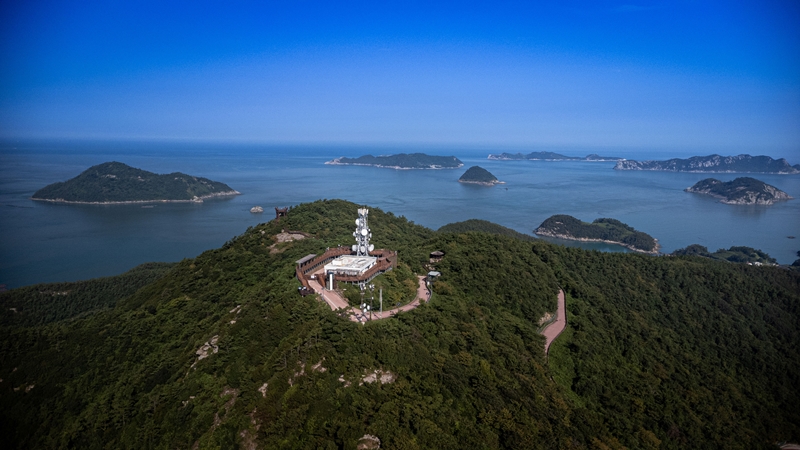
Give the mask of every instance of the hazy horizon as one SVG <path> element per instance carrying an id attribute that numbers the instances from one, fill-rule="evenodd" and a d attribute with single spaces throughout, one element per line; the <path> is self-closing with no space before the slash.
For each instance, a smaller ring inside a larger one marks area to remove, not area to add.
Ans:
<path id="1" fill-rule="evenodd" d="M 412 147 L 475 147 L 536 150 L 625 148 L 644 153 L 670 150 L 682 154 L 764 154 L 796 161 L 800 146 L 800 4 L 788 1 L 696 3 L 549 2 L 533 5 L 509 2 L 488 6 L 411 3 L 377 5 L 354 2 L 335 5 L 312 2 L 268 4 L 198 2 L 170 5 L 153 2 L 89 2 L 67 5 L 50 0 L 0 5 L 4 28 L 0 33 L 0 139 L 150 140 L 259 142 L 274 145 L 326 145 Z"/>

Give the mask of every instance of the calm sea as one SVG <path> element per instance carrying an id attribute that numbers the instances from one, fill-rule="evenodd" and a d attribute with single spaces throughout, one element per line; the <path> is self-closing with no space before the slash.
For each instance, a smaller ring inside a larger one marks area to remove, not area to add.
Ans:
<path id="1" fill-rule="evenodd" d="M 552 214 L 569 214 L 587 222 L 600 217 L 616 218 L 659 239 L 665 253 L 697 242 L 713 250 L 738 244 L 762 249 L 783 263 L 793 262 L 800 247 L 800 176 L 758 175 L 758 179 L 784 190 L 797 199 L 767 207 L 727 206 L 707 197 L 686 193 L 683 189 L 708 176 L 724 180 L 734 179 L 737 174 L 685 174 L 612 170 L 613 162 L 576 162 L 490 161 L 485 158 L 492 150 L 319 147 L 196 144 L 182 143 L 58 143 L 2 143 L 0 149 L 0 282 L 10 288 L 42 282 L 78 280 L 117 274 L 147 261 L 178 261 L 218 247 L 250 226 L 273 218 L 273 208 L 321 199 L 339 198 L 382 208 L 434 229 L 448 223 L 474 218 L 492 221 L 528 234 Z M 62 205 L 30 201 L 31 194 L 45 185 L 72 178 L 90 166 L 108 161 L 118 161 L 160 174 L 177 171 L 221 181 L 243 193 L 239 196 L 197 204 L 157 204 L 150 209 L 137 205 Z M 455 170 L 397 170 L 322 164 L 333 157 L 396 153 L 418 151 L 460 157 L 466 167 Z M 508 184 L 488 188 L 457 183 L 457 179 L 470 165 L 480 165 Z M 610 251 L 625 251 L 619 246 L 583 243 L 582 247 Z M 688 154 L 648 154 L 646 158 L 684 157 Z M 631 153 L 602 151 L 616 156 L 645 159 Z M 253 214 L 248 211 L 254 205 L 264 206 L 264 214 Z M 568 152 L 583 156 L 596 150 Z"/>

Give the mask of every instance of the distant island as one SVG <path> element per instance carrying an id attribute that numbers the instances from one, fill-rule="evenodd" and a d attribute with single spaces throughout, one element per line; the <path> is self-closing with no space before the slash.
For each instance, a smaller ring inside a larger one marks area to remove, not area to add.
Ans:
<path id="1" fill-rule="evenodd" d="M 418 153 L 408 154 L 402 153 L 394 155 L 384 155 L 378 156 L 366 155 L 356 158 L 340 157 L 324 163 L 330 165 L 353 165 L 370 166 L 383 168 L 402 169 L 453 169 L 463 167 L 463 162 L 454 156 L 441 156 L 429 155 L 422 153 Z"/>
<path id="2" fill-rule="evenodd" d="M 568 215 L 554 215 L 547 219 L 533 232 L 537 235 L 553 237 L 563 239 L 591 242 L 601 242 L 617 244 L 638 252 L 657 254 L 660 247 L 656 239 L 645 233 L 639 231 L 615 219 L 607 218 L 598 218 L 591 223 L 583 222 L 576 218 Z"/>
<path id="3" fill-rule="evenodd" d="M 67 203 L 94 204 L 109 204 L 163 202 L 201 202 L 207 198 L 235 195 L 240 193 L 225 184 L 200 177 L 196 177 L 178 172 L 162 175 L 135 168 L 119 162 L 107 162 L 89 168 L 76 177 L 64 182 L 53 183 L 35 192 L 32 198 L 34 200 Z"/>
<path id="4" fill-rule="evenodd" d="M 618 161 L 624 159 L 617 157 L 602 156 L 595 154 L 591 154 L 584 157 L 573 157 L 551 152 L 541 151 L 539 152 L 532 152 L 526 155 L 519 153 L 513 154 L 509 153 L 493 154 L 488 155 L 488 159 L 493 160 L 532 160 L 555 161 Z"/>
<path id="5" fill-rule="evenodd" d="M 618 161 L 614 170 L 642 170 L 684 172 L 717 172 L 721 173 L 730 172 L 777 174 L 800 174 L 800 164 L 792 166 L 783 158 L 777 160 L 767 156 L 753 156 L 745 154 L 734 156 L 722 156 L 714 154 L 709 156 L 697 156 L 686 159 L 671 159 L 664 161 L 656 161 L 650 160 L 646 161 L 624 160 Z"/>
<path id="6" fill-rule="evenodd" d="M 744 246 L 733 246 L 728 249 L 720 249 L 712 253 L 704 246 L 697 244 L 693 244 L 684 248 L 675 250 L 671 255 L 674 256 L 699 256 L 711 259 L 754 265 L 778 265 L 776 260 L 766 253 L 760 250 Z"/>
<path id="7" fill-rule="evenodd" d="M 500 184 L 505 183 L 498 180 L 495 176 L 485 169 L 479 166 L 472 166 L 457 180 L 462 183 L 476 184 L 488 186 L 493 186 L 496 184 Z"/>
<path id="8" fill-rule="evenodd" d="M 725 182 L 712 178 L 705 179 L 698 182 L 684 191 L 708 195 L 720 199 L 722 203 L 734 205 L 771 205 L 778 201 L 793 199 L 786 192 L 782 191 L 775 187 L 753 178 L 747 177 L 739 177 L 732 181 Z"/>

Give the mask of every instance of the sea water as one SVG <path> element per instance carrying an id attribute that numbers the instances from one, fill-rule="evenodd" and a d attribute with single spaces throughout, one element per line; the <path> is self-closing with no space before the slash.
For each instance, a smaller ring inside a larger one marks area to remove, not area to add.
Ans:
<path id="1" fill-rule="evenodd" d="M 383 209 L 433 229 L 448 223 L 474 218 L 488 220 L 530 235 L 549 215 L 568 214 L 587 222 L 602 217 L 616 218 L 658 239 L 664 253 L 692 244 L 702 244 L 712 251 L 738 244 L 762 249 L 785 265 L 795 260 L 800 242 L 800 175 L 754 175 L 758 179 L 782 189 L 797 199 L 768 206 L 740 206 L 720 204 L 716 199 L 682 191 L 701 179 L 712 177 L 726 181 L 744 174 L 710 174 L 612 170 L 614 162 L 488 161 L 490 150 L 317 146 L 313 147 L 242 144 L 206 144 L 171 142 L 64 142 L 34 143 L 8 142 L 0 144 L 0 281 L 10 288 L 41 282 L 78 280 L 117 274 L 147 261 L 178 261 L 218 247 L 251 226 L 274 218 L 273 208 L 317 200 L 338 198 Z M 31 201 L 32 194 L 44 185 L 73 178 L 88 167 L 114 160 L 155 173 L 181 172 L 226 183 L 243 195 L 194 203 L 158 203 L 150 205 L 70 205 Z M 457 156 L 466 166 L 451 170 L 400 170 L 323 164 L 334 157 L 399 153 L 403 151 Z M 458 178 L 472 165 L 479 165 L 507 183 L 491 187 L 457 183 Z M 606 251 L 627 251 L 617 245 L 555 241 L 562 244 Z M 659 155 L 646 155 L 647 159 L 690 156 L 666 152 Z M 645 159 L 640 155 L 617 151 L 614 156 Z M 248 212 L 256 204 L 265 207 L 263 215 Z M 569 153 L 579 156 L 594 152 L 589 149 Z"/>

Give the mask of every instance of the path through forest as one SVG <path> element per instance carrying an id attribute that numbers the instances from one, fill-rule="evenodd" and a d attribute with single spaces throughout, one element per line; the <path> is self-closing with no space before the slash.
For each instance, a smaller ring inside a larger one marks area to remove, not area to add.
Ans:
<path id="1" fill-rule="evenodd" d="M 346 299 L 342 297 L 335 291 L 325 290 L 323 286 L 314 279 L 310 280 L 309 284 L 316 293 L 335 311 L 341 309 L 348 309 L 350 320 L 356 322 L 362 322 L 390 317 L 402 311 L 409 311 L 415 309 L 423 302 L 429 301 L 431 297 L 431 293 L 426 284 L 424 276 L 418 276 L 418 287 L 416 295 L 413 301 L 403 306 L 381 312 L 379 311 L 365 314 L 356 307 L 350 307 Z"/>
<path id="2" fill-rule="evenodd" d="M 547 326 L 542 332 L 546 339 L 545 348 L 546 355 L 549 351 L 549 348 L 553 341 L 563 332 L 566 327 L 566 318 L 565 295 L 564 290 L 559 290 L 558 297 L 558 303 L 556 315 L 556 320 Z"/>

